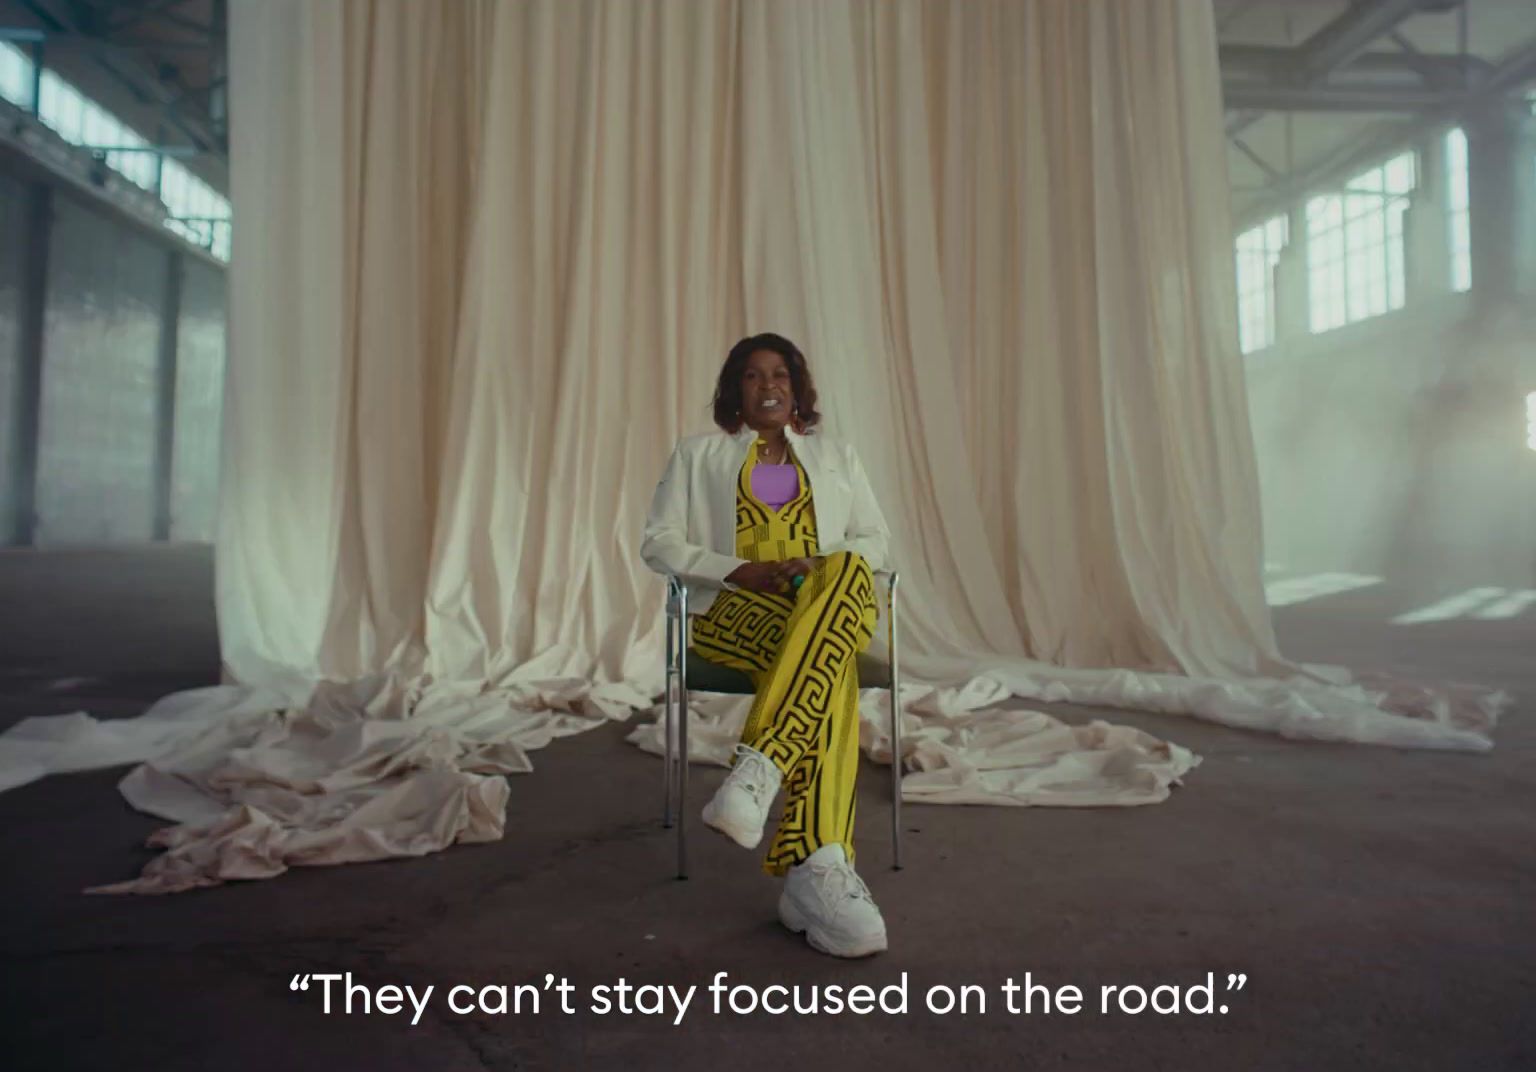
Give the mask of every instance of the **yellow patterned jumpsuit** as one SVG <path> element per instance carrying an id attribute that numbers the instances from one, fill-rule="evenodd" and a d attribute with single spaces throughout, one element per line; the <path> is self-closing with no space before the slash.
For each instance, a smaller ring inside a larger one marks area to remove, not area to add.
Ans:
<path id="1" fill-rule="evenodd" d="M 785 777 L 784 813 L 762 866 L 771 875 L 782 875 L 823 845 L 841 844 L 852 862 L 856 779 L 859 757 L 858 685 L 855 656 L 870 644 L 877 616 L 871 570 L 861 554 L 843 551 L 823 557 L 798 589 L 782 596 L 741 589 L 722 591 L 706 613 L 693 620 L 692 649 L 711 661 L 743 671 L 752 679 L 757 692 L 741 740 L 770 758 Z M 754 447 L 739 473 L 736 509 L 736 555 L 754 562 L 773 562 L 818 555 L 813 489 L 798 459 L 793 459 L 800 487 L 795 497 L 776 510 L 757 500 L 751 488 L 758 452 Z"/>

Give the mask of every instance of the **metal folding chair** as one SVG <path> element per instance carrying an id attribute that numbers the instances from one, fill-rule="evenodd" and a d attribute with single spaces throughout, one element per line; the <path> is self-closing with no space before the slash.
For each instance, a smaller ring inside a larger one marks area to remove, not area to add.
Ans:
<path id="1" fill-rule="evenodd" d="M 675 575 L 667 575 L 666 620 L 666 682 L 664 708 L 664 827 L 675 827 L 678 879 L 687 878 L 686 809 L 688 778 L 688 692 L 692 690 L 754 696 L 755 688 L 746 673 L 689 654 L 688 587 Z M 899 668 L 897 636 L 897 570 L 878 571 L 875 576 L 886 580 L 889 665 L 860 653 L 857 662 L 860 688 L 886 688 L 890 690 L 892 715 L 891 768 L 893 869 L 901 869 L 901 795 L 902 751 L 899 700 Z"/>

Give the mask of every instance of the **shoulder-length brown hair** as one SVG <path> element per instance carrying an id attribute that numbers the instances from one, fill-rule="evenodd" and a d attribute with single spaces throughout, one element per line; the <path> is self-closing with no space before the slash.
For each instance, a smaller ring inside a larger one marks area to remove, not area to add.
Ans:
<path id="1" fill-rule="evenodd" d="M 795 407 L 790 424 L 798 433 L 805 434 L 820 422 L 821 416 L 816 408 L 817 394 L 804 354 L 789 339 L 773 333 L 762 333 L 743 339 L 733 346 L 720 371 L 713 400 L 713 415 L 716 424 L 728 433 L 735 434 L 742 426 L 742 383 L 750 355 L 761 350 L 772 351 L 782 356 L 790 375 Z"/>

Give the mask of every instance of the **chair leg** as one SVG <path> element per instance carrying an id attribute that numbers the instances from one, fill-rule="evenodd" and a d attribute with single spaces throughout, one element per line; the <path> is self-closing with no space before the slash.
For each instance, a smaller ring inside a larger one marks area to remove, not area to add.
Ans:
<path id="1" fill-rule="evenodd" d="M 902 867 L 901 813 L 903 756 L 897 623 L 897 584 L 900 576 L 893 572 L 889 582 L 888 621 L 891 670 L 891 753 L 893 868 L 899 871 Z"/>
<path id="2" fill-rule="evenodd" d="M 663 730 L 664 734 L 663 764 L 664 797 L 663 828 L 672 828 L 674 821 L 674 796 L 675 758 L 673 742 L 674 726 L 674 676 L 676 672 L 675 636 L 676 632 L 675 605 L 674 594 L 669 583 L 666 604 L 666 634 L 664 714 Z"/>
<path id="3" fill-rule="evenodd" d="M 690 758 L 688 736 L 689 714 L 688 707 L 687 664 L 689 640 L 688 592 L 686 587 L 680 587 L 679 604 L 679 630 L 677 640 L 679 675 L 677 683 L 679 700 L 678 747 L 678 786 L 677 857 L 678 879 L 688 878 L 686 841 L 687 815 L 687 793 Z"/>

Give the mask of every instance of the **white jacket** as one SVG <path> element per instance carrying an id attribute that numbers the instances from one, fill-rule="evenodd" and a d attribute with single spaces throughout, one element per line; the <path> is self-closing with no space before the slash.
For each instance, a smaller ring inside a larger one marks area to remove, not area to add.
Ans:
<path id="1" fill-rule="evenodd" d="M 704 613 L 727 584 L 725 578 L 747 560 L 736 556 L 736 490 L 740 471 L 758 435 L 746 425 L 733 435 L 720 431 L 686 437 L 677 443 L 653 497 L 639 553 L 648 567 L 661 574 L 674 573 L 690 586 L 689 613 Z M 812 490 L 820 554 L 844 550 L 859 552 L 874 571 L 890 568 L 889 530 L 862 465 L 851 445 L 822 433 L 801 435 L 786 427 L 785 434 L 806 473 Z"/>

